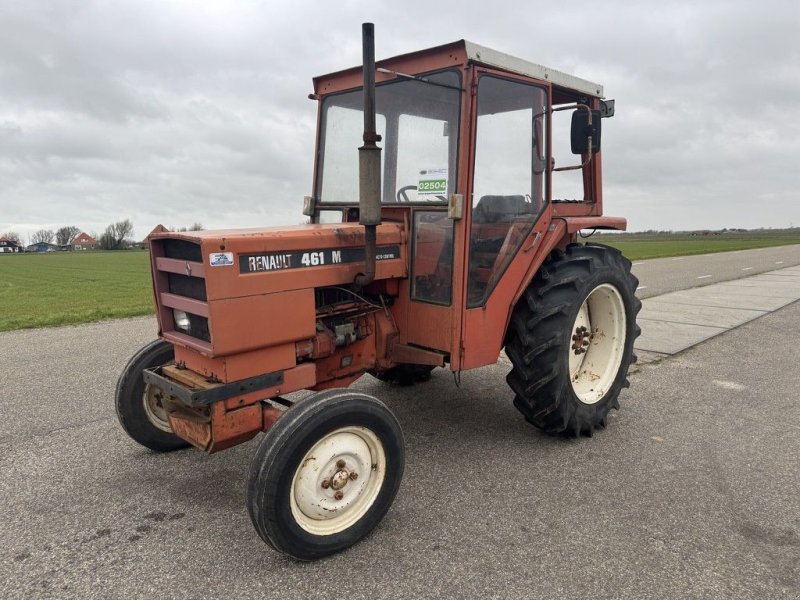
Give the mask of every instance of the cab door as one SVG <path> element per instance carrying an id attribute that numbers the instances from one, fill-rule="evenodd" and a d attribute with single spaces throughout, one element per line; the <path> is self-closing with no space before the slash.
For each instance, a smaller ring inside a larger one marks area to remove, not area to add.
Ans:
<path id="1" fill-rule="evenodd" d="M 469 203 L 471 210 L 468 237 L 464 322 L 462 328 L 463 359 L 460 367 L 466 369 L 494 363 L 502 347 L 505 330 L 512 308 L 511 303 L 535 252 L 531 252 L 546 232 L 549 216 L 546 188 L 549 150 L 548 112 L 549 86 L 478 68 L 478 81 L 473 122 L 474 158 Z"/>

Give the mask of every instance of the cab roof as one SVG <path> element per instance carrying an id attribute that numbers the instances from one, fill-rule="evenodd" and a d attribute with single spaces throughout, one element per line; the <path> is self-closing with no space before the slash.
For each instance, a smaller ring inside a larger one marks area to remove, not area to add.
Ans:
<path id="1" fill-rule="evenodd" d="M 402 73 L 414 74 L 454 66 L 464 66 L 469 63 L 491 67 L 545 81 L 551 82 L 554 86 L 595 97 L 603 98 L 603 86 L 599 84 L 535 63 L 462 39 L 451 43 L 396 56 L 376 62 L 376 68 L 392 69 Z M 361 85 L 361 65 L 314 78 L 315 93 L 327 93 Z M 378 73 L 375 80 L 379 82 L 385 78 Z"/>

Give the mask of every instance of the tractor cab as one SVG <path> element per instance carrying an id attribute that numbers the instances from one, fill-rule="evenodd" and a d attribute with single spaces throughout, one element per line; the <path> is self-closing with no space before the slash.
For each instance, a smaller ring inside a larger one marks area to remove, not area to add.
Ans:
<path id="1" fill-rule="evenodd" d="M 513 305 L 533 274 L 530 258 L 553 221 L 574 236 L 579 218 L 602 216 L 600 144 L 600 117 L 613 115 L 613 102 L 604 102 L 602 86 L 462 40 L 453 43 L 377 62 L 375 74 L 375 127 L 381 149 L 380 194 L 382 220 L 403 223 L 409 236 L 409 277 L 401 284 L 401 335 L 406 343 L 447 353 L 454 371 L 495 361 Z M 315 78 L 313 98 L 320 102 L 313 195 L 306 200 L 305 212 L 316 223 L 359 222 L 359 155 L 355 150 L 360 144 L 364 109 L 361 67 Z M 572 165 L 554 166 L 553 120 L 564 109 L 573 113 L 571 131 L 559 131 L 577 155 Z M 553 186 L 562 171 L 573 171 L 580 179 L 580 197 L 554 201 Z M 593 226 L 621 228 L 625 220 L 601 218 Z"/>

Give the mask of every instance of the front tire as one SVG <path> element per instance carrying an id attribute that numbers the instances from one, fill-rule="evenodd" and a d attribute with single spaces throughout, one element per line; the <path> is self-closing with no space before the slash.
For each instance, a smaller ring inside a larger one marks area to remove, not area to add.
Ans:
<path id="1" fill-rule="evenodd" d="M 154 451 L 163 452 L 171 451 L 187 447 L 189 443 L 175 435 L 170 428 L 166 413 L 161 405 L 160 390 L 144 383 L 143 369 L 164 365 L 174 359 L 174 349 L 172 345 L 162 340 L 155 340 L 141 349 L 131 358 L 118 379 L 115 397 L 116 412 L 121 426 L 134 441 Z"/>
<path id="2" fill-rule="evenodd" d="M 618 407 L 618 396 L 623 388 L 628 386 L 627 374 L 629 366 L 636 360 L 633 350 L 634 341 L 641 331 L 635 321 L 642 304 L 635 295 L 638 280 L 631 273 L 631 263 L 616 249 L 598 244 L 573 245 L 550 256 L 514 309 L 505 349 L 514 367 L 506 379 L 516 395 L 514 405 L 530 423 L 548 434 L 591 435 L 596 427 L 605 427 L 609 410 Z"/>
<path id="3" fill-rule="evenodd" d="M 252 460 L 247 489 L 247 505 L 252 522 L 260 537 L 276 550 L 300 560 L 313 560 L 344 550 L 367 536 L 386 514 L 399 489 L 405 462 L 404 440 L 399 423 L 386 406 L 375 398 L 362 393 L 345 390 L 330 390 L 313 395 L 293 406 L 267 431 Z"/>

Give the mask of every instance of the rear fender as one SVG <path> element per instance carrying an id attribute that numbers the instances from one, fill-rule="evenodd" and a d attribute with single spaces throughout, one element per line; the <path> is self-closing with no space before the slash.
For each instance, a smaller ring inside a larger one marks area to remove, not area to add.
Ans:
<path id="1" fill-rule="evenodd" d="M 589 216 L 587 217 L 566 217 L 554 218 L 537 249 L 528 269 L 518 288 L 515 293 L 506 324 L 507 328 L 514 306 L 527 288 L 545 260 L 556 249 L 564 250 L 567 245 L 576 241 L 577 234 L 580 230 L 587 229 L 624 230 L 628 227 L 626 219 L 621 217 Z"/>

